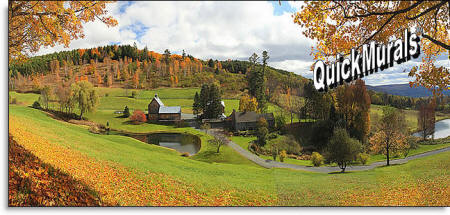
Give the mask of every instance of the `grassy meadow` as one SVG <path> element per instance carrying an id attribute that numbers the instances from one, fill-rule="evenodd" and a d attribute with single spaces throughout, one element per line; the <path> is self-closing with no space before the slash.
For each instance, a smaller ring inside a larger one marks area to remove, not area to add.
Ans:
<path id="1" fill-rule="evenodd" d="M 417 120 L 418 112 L 417 110 L 403 110 L 405 115 L 406 121 L 408 128 L 411 132 L 414 132 L 418 130 L 418 124 Z M 376 105 L 372 104 L 371 107 L 370 111 L 371 127 L 375 126 L 377 119 L 381 118 L 382 114 L 382 110 L 383 106 L 381 105 Z M 446 114 L 438 112 L 436 112 L 436 121 L 437 121 L 450 118 L 450 114 Z"/>
<path id="2" fill-rule="evenodd" d="M 193 114 L 192 107 L 193 99 L 196 92 L 200 93 L 200 88 L 161 88 L 154 90 L 136 90 L 117 88 L 100 88 L 96 88 L 99 95 L 99 104 L 94 112 L 88 113 L 85 116 L 91 121 L 103 124 L 109 122 L 112 128 L 128 131 L 126 130 L 130 128 L 126 124 L 127 119 L 120 118 L 121 114 L 114 114 L 115 111 L 123 111 L 125 106 L 128 106 L 131 112 L 138 109 L 146 111 L 148 110 L 148 105 L 156 93 L 165 105 L 170 106 L 181 106 L 182 112 L 183 113 Z M 31 106 L 33 102 L 38 100 L 39 94 L 10 92 L 10 97 L 17 99 L 18 104 Z M 268 112 L 273 112 L 275 116 L 281 115 L 285 118 L 286 122 L 290 122 L 290 114 L 275 104 L 269 103 L 268 106 Z M 234 108 L 237 112 L 239 108 L 239 100 L 223 98 L 225 105 L 225 113 L 227 116 L 231 114 Z M 53 102 L 48 105 L 53 109 L 58 109 L 58 104 Z M 298 118 L 295 114 L 292 122 L 299 122 Z M 132 98 L 132 91 L 136 91 L 136 97 Z M 142 129 L 138 128 L 137 132 L 145 131 L 147 128 Z M 156 125 L 151 125 L 151 127 L 160 127 Z M 78 113 L 77 109 L 74 113 Z"/>
<path id="3" fill-rule="evenodd" d="M 45 162 L 58 168 L 90 186 L 98 192 L 104 202 L 121 205 L 300 205 L 448 205 L 449 185 L 448 177 L 449 173 L 447 166 L 450 161 L 450 152 L 419 159 L 403 165 L 378 168 L 369 171 L 340 174 L 327 174 L 279 169 L 266 169 L 254 166 L 232 155 L 220 163 L 207 161 L 207 157 L 182 157 L 175 151 L 152 145 L 146 144 L 128 137 L 113 135 L 91 134 L 86 127 L 55 120 L 40 111 L 21 105 L 10 105 L 10 132 L 16 141 Z M 202 139 L 207 138 L 205 134 Z"/>
<path id="4" fill-rule="evenodd" d="M 184 113 L 191 109 L 192 99 L 198 88 L 175 89 L 160 89 L 149 91 L 138 91 L 137 98 L 131 98 L 131 90 L 108 88 L 98 88 L 101 99 L 96 111 L 85 115 L 89 120 L 103 124 L 110 123 L 111 128 L 135 133 L 166 132 L 185 132 L 199 136 L 203 144 L 201 150 L 195 156 L 183 157 L 174 150 L 144 143 L 129 137 L 114 135 L 103 135 L 90 133 L 87 126 L 73 124 L 53 119 L 44 112 L 29 107 L 40 96 L 36 94 L 25 94 L 10 92 L 10 97 L 16 98 L 17 104 L 9 104 L 9 131 L 15 141 L 43 161 L 82 182 L 99 194 L 101 201 L 111 205 L 147 206 L 152 205 L 199 205 L 218 206 L 235 205 L 320 206 L 351 205 L 449 205 L 450 186 L 448 165 L 450 161 L 450 151 L 408 162 L 407 164 L 382 167 L 367 171 L 338 174 L 315 173 L 285 169 L 267 169 L 257 166 L 228 147 L 224 146 L 219 154 L 215 153 L 216 148 L 207 142 L 212 137 L 192 128 L 177 128 L 173 126 L 152 124 L 147 123 L 139 125 L 128 124 L 126 119 L 118 117 L 113 113 L 127 105 L 131 111 L 138 109 L 144 110 L 156 92 L 166 105 L 181 105 Z M 255 137 L 232 137 L 232 140 L 246 149 L 248 144 Z M 450 145 L 445 144 L 422 146 L 415 151 L 411 151 L 410 155 Z M 225 100 L 227 114 L 238 107 L 239 100 Z M 310 161 L 288 159 L 284 162 L 302 165 L 311 165 Z M 384 158 L 382 157 L 371 157 L 370 163 Z M 379 111 L 379 106 L 371 110 Z M 51 104 L 55 109 L 57 104 Z M 271 159 L 267 156 L 262 158 Z"/>
<path id="5" fill-rule="evenodd" d="M 136 133 L 165 132 L 171 131 L 184 132 L 190 132 L 198 135 L 199 132 L 191 128 L 176 128 L 173 126 L 145 123 L 138 126 L 128 123 L 128 118 L 122 118 L 120 114 L 115 114 L 114 112 L 123 110 L 127 105 L 132 113 L 135 109 L 147 110 L 148 104 L 156 93 L 160 97 L 164 104 L 170 106 L 181 106 L 183 113 L 192 113 L 192 104 L 195 93 L 200 91 L 200 88 L 161 88 L 153 90 L 128 90 L 120 88 L 96 88 L 100 97 L 99 104 L 94 112 L 85 114 L 88 120 L 105 125 L 108 122 L 113 129 Z M 29 106 L 39 98 L 39 94 L 10 92 L 10 98 L 16 98 L 18 105 Z M 408 126 L 411 132 L 417 130 L 417 110 L 404 110 Z M 448 144 L 441 144 L 437 145 L 420 145 L 418 149 L 412 150 L 408 155 L 412 155 L 448 146 Z M 286 123 L 290 123 L 290 114 L 274 104 L 269 103 L 268 108 L 268 112 L 273 112 L 276 116 L 281 114 L 285 117 Z M 383 106 L 377 105 L 371 105 L 370 115 L 372 127 L 374 127 L 376 121 L 381 115 Z M 225 105 L 225 115 L 231 114 L 232 110 L 239 108 L 239 100 L 235 99 L 224 99 Z M 240 136 L 230 138 L 246 150 L 249 143 L 256 137 L 241 137 Z M 284 162 L 300 165 L 304 165 L 309 166 L 313 164 L 308 160 L 299 160 L 288 158 Z M 385 160 L 385 155 L 372 155 L 367 163 L 369 163 Z M 437 114 L 437 121 L 450 116 L 447 115 Z M 50 108 L 57 109 L 58 105 L 55 103 L 50 103 Z M 232 149 L 224 148 L 224 154 L 229 154 Z M 294 115 L 293 123 L 299 121 L 296 115 Z M 270 156 L 260 155 L 265 159 L 271 159 Z M 135 98 L 131 97 L 133 91 L 137 92 Z M 198 157 L 207 156 L 199 152 Z M 217 161 L 227 159 L 218 157 Z"/>

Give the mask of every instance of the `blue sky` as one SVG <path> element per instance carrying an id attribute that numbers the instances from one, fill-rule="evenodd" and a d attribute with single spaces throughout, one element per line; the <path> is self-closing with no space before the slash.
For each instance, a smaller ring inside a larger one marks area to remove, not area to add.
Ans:
<path id="1" fill-rule="evenodd" d="M 274 8 L 274 15 L 278 16 L 283 14 L 285 12 L 292 13 L 297 11 L 288 3 L 286 2 L 281 2 L 281 6 L 280 3 L 277 1 L 270 1 L 272 4 Z"/>
<path id="2" fill-rule="evenodd" d="M 310 52 L 314 42 L 302 35 L 300 26 L 294 24 L 291 16 L 293 12 L 298 11 L 301 1 L 291 2 L 282 1 L 280 6 L 278 1 L 256 2 L 126 2 L 121 1 L 108 5 L 109 14 L 115 17 L 120 24 L 113 28 L 108 28 L 99 21 L 84 24 L 85 37 L 72 42 L 69 48 L 61 46 L 43 49 L 37 54 L 43 54 L 66 49 L 86 48 L 111 44 L 137 44 L 140 49 L 147 46 L 149 50 L 161 52 L 168 48 L 172 53 L 181 53 L 183 49 L 189 54 L 202 59 L 216 59 L 220 60 L 233 59 L 245 60 L 254 52 L 259 54 L 266 49 L 270 54 L 269 65 L 311 78 L 312 74 L 310 67 L 313 62 Z M 419 61 L 411 61 L 386 71 L 380 72 L 365 79 L 368 84 L 374 85 L 398 83 L 406 83 L 411 80 L 403 70 L 408 69 L 412 66 L 418 65 Z M 439 58 L 440 63 L 448 67 L 448 55 Z"/>

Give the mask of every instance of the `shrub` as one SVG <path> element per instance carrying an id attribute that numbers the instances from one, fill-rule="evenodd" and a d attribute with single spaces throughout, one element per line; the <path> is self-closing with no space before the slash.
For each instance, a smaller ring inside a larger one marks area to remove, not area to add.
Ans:
<path id="1" fill-rule="evenodd" d="M 268 139 L 272 140 L 270 139 L 275 139 L 279 136 L 275 133 L 271 133 L 268 135 Z"/>
<path id="2" fill-rule="evenodd" d="M 356 160 L 356 158 L 362 147 L 361 143 L 357 139 L 351 138 L 345 129 L 341 128 L 337 128 L 333 131 L 333 135 L 327 147 L 326 156 L 327 163 L 332 162 L 337 163 L 340 168 L 344 172 L 348 164 Z"/>
<path id="3" fill-rule="evenodd" d="M 299 156 L 292 154 L 288 154 L 288 156 L 286 157 L 293 159 L 298 159 Z"/>
<path id="4" fill-rule="evenodd" d="M 300 160 L 311 160 L 311 155 L 307 154 L 302 154 L 301 156 L 297 156 L 297 159 Z"/>
<path id="5" fill-rule="evenodd" d="M 137 92 L 136 91 L 132 91 L 132 97 L 135 98 L 137 97 Z"/>
<path id="6" fill-rule="evenodd" d="M 267 139 L 268 131 L 267 127 L 258 127 L 256 131 L 257 141 L 256 141 L 258 145 L 262 147 L 263 146 L 267 143 Z"/>
<path id="7" fill-rule="evenodd" d="M 275 117 L 275 130 L 280 131 L 285 127 L 286 121 L 284 117 L 282 116 L 279 116 Z"/>
<path id="8" fill-rule="evenodd" d="M 284 158 L 288 157 L 287 156 L 287 154 L 285 150 L 282 150 L 279 155 L 280 161 L 280 162 L 284 162 Z"/>
<path id="9" fill-rule="evenodd" d="M 278 154 L 278 148 L 276 146 L 272 146 L 272 148 L 271 152 L 273 160 L 276 161 L 276 158 Z"/>
<path id="10" fill-rule="evenodd" d="M 299 143 L 298 143 L 292 135 L 287 135 L 283 136 L 280 136 L 277 138 L 270 141 L 271 144 L 276 144 L 279 150 L 284 150 L 289 154 L 293 154 L 300 155 L 302 150 L 303 150 Z"/>
<path id="11" fill-rule="evenodd" d="M 366 153 L 359 153 L 357 156 L 357 161 L 362 164 L 364 165 L 367 164 L 367 160 L 368 161 L 370 156 Z"/>
<path id="12" fill-rule="evenodd" d="M 126 105 L 123 112 L 123 116 L 126 118 L 128 118 L 130 115 L 129 109 Z"/>
<path id="13" fill-rule="evenodd" d="M 37 109 L 41 109 L 41 105 L 40 104 L 38 101 L 35 101 L 32 105 L 33 108 Z"/>
<path id="14" fill-rule="evenodd" d="M 131 121 L 137 124 L 146 122 L 147 120 L 147 118 L 144 112 L 140 110 L 135 110 L 133 113 L 133 114 L 130 118 Z"/>
<path id="15" fill-rule="evenodd" d="M 256 154 L 257 155 L 258 155 L 259 147 L 256 143 L 250 143 L 248 146 L 249 151 L 250 151 Z"/>
<path id="16" fill-rule="evenodd" d="M 89 131 L 92 133 L 96 134 L 100 134 L 100 129 L 95 125 L 93 125 L 89 127 Z"/>
<path id="17" fill-rule="evenodd" d="M 313 152 L 310 159 L 311 159 L 312 162 L 314 166 L 317 166 L 315 167 L 321 166 L 321 163 L 322 165 L 324 159 L 322 155 L 317 152 Z"/>
<path id="18" fill-rule="evenodd" d="M 184 152 L 180 154 L 182 155 L 180 156 L 184 157 L 188 157 L 191 155 L 187 152 Z"/>

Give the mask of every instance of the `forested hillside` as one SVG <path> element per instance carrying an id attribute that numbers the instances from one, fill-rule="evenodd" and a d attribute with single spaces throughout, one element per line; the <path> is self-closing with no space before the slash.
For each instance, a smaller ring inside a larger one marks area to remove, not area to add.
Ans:
<path id="1" fill-rule="evenodd" d="M 21 92 L 38 91 L 45 85 L 53 85 L 56 89 L 57 85 L 68 86 L 74 82 L 86 80 L 99 87 L 116 87 L 134 89 L 152 89 L 162 87 L 200 87 L 203 83 L 218 82 L 225 95 L 237 96 L 248 88 L 248 83 L 252 78 L 251 68 L 256 71 L 262 69 L 262 65 L 256 64 L 254 68 L 250 62 L 233 60 L 222 61 L 214 60 L 201 60 L 183 52 L 182 55 L 172 54 L 167 49 L 163 54 L 151 51 L 146 48 L 140 50 L 136 46 L 124 45 L 110 45 L 88 49 L 78 49 L 70 51 L 64 51 L 30 58 L 26 61 L 10 63 L 10 88 Z M 309 80 L 289 72 L 266 66 L 265 75 L 267 87 L 267 92 L 270 98 L 277 91 L 283 93 L 289 88 L 299 88 Z"/>

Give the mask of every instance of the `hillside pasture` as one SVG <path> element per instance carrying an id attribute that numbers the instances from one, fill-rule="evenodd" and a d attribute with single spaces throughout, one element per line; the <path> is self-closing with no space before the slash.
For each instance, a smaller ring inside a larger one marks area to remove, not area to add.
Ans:
<path id="1" fill-rule="evenodd" d="M 47 163 L 72 175 L 76 179 L 82 181 L 99 193 L 104 202 L 122 205 L 239 205 L 320 206 L 353 205 L 394 206 L 407 205 L 411 206 L 446 205 L 450 204 L 448 197 L 450 184 L 448 178 L 450 171 L 447 167 L 450 160 L 450 151 L 408 162 L 407 164 L 377 168 L 373 170 L 340 174 L 331 174 L 313 173 L 283 169 L 266 169 L 243 163 L 238 164 L 205 162 L 190 158 L 181 157 L 177 152 L 161 147 L 146 144 L 131 138 L 115 135 L 101 135 L 89 133 L 85 127 L 58 121 L 51 118 L 41 111 L 18 105 L 10 105 L 10 132 L 18 143 Z"/>

